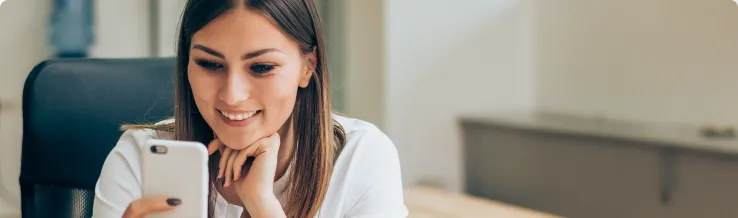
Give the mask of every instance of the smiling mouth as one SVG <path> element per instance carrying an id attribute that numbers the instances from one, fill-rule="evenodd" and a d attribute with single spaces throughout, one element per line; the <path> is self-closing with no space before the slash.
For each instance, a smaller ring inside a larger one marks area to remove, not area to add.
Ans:
<path id="1" fill-rule="evenodd" d="M 231 113 L 219 110 L 219 111 L 223 117 L 229 120 L 234 121 L 240 121 L 245 120 L 256 115 L 257 115 L 263 111 L 261 110 L 246 112 L 231 112 Z"/>

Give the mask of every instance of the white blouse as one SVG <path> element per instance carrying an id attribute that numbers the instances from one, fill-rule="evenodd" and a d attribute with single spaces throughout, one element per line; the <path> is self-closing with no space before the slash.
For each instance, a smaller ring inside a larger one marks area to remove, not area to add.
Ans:
<path id="1" fill-rule="evenodd" d="M 346 130 L 346 144 L 336 162 L 324 201 L 316 217 L 346 217 L 367 218 L 372 217 L 383 218 L 408 217 L 408 211 L 403 202 L 403 191 L 399 158 L 395 146 L 387 136 L 372 124 L 360 120 L 337 116 L 333 116 Z M 131 130 L 124 133 L 106 160 L 96 186 L 93 213 L 94 218 L 120 218 L 130 202 L 141 197 L 141 161 L 139 152 L 145 145 L 147 139 L 173 139 L 173 134 L 151 130 Z M 216 218 L 239 218 L 243 210 L 242 207 L 229 204 L 218 193 L 214 214 Z M 286 174 L 275 182 L 274 192 L 284 206 L 284 192 L 290 168 Z"/>

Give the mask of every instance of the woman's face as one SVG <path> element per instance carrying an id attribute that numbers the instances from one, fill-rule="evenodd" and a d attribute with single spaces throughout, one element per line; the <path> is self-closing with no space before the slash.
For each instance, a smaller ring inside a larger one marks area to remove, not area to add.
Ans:
<path id="1" fill-rule="evenodd" d="M 192 36 L 188 69 L 188 77 L 197 107 L 201 115 L 225 145 L 234 149 L 242 149 L 261 138 L 266 137 L 279 130 L 291 115 L 295 103 L 298 87 L 307 87 L 315 60 L 315 54 L 302 55 L 297 44 L 259 12 L 241 8 L 235 8 L 221 15 Z"/>

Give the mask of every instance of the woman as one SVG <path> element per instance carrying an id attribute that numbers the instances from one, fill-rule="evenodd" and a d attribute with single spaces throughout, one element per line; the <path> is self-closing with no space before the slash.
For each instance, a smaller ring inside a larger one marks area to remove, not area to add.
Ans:
<path id="1" fill-rule="evenodd" d="M 211 186 L 210 191 L 209 216 L 219 218 L 258 217 L 406 217 L 407 210 L 403 203 L 399 160 L 393 143 L 373 125 L 359 120 L 333 115 L 331 107 L 323 30 L 314 0 L 188 0 L 179 29 L 174 119 L 151 125 L 124 126 L 125 133 L 106 160 L 96 188 L 94 217 L 137 217 L 173 209 L 182 202 L 174 196 L 141 198 L 139 151 L 147 140 L 152 138 L 197 141 L 207 144 L 211 153 L 209 164 Z"/>

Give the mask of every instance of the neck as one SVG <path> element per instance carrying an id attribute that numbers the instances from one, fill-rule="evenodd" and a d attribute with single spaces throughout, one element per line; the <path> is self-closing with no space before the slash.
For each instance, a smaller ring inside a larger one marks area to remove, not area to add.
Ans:
<path id="1" fill-rule="evenodd" d="M 286 172 L 294 156 L 295 143 L 294 134 L 293 121 L 291 116 L 286 123 L 282 126 L 278 132 L 280 136 L 280 140 L 281 144 L 279 149 L 277 167 L 274 180 L 276 181 L 282 177 Z"/>

